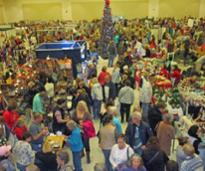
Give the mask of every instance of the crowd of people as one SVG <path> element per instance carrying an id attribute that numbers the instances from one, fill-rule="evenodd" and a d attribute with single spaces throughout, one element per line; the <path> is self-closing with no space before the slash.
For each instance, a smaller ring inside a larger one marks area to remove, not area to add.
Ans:
<path id="1" fill-rule="evenodd" d="M 167 94 L 167 89 L 175 90 L 179 83 L 186 75 L 193 76 L 204 76 L 205 72 L 204 68 L 205 62 L 202 61 L 200 69 L 196 70 L 196 62 L 201 56 L 205 49 L 205 19 L 194 19 L 193 27 L 187 27 L 188 17 L 179 20 L 172 18 L 146 19 L 124 20 L 114 23 L 113 39 L 108 46 L 108 66 L 103 66 L 100 71 L 96 59 L 92 59 L 92 54 L 97 54 L 100 50 L 100 19 L 91 22 L 83 21 L 79 22 L 73 31 L 66 32 L 60 31 L 53 35 L 49 35 L 52 39 L 46 38 L 46 34 L 39 35 L 40 41 L 46 42 L 50 40 L 74 39 L 87 41 L 87 52 L 90 60 L 83 78 L 68 79 L 67 73 L 59 68 L 51 71 L 43 64 L 36 74 L 35 80 L 28 79 L 27 85 L 10 97 L 1 87 L 0 96 L 0 164 L 2 170 L 11 171 L 18 169 L 22 171 L 83 171 L 84 167 L 81 162 L 81 158 L 85 156 L 87 165 L 93 162 L 91 157 L 92 149 L 91 138 L 97 137 L 104 159 L 103 164 L 97 163 L 94 168 L 95 171 L 166 171 L 187 171 L 204 170 L 205 162 L 203 155 L 203 144 L 204 130 L 197 124 L 191 126 L 183 136 L 177 137 L 174 122 L 180 119 L 185 112 L 183 102 L 169 101 L 174 94 Z M 10 80 L 15 80 L 15 69 L 35 59 L 31 52 L 37 44 L 35 31 L 41 24 L 29 26 L 21 33 L 17 33 L 16 37 L 6 38 L 0 49 L 0 60 L 2 64 L 1 71 L 2 83 L 8 84 Z M 64 139 L 63 147 L 51 142 L 51 150 L 44 152 L 43 147 L 46 139 L 51 133 L 57 135 L 63 135 Z M 176 150 L 176 160 L 172 160 L 172 142 L 178 138 L 179 144 Z M 72 153 L 73 166 L 69 162 L 68 148 Z M 161 84 L 156 84 L 156 77 L 166 81 Z M 153 64 L 149 62 L 150 59 L 159 61 L 159 64 Z M 157 38 L 151 31 L 158 28 Z M 16 88 L 12 83 L 9 86 L 12 90 Z M 189 71 L 182 69 L 188 67 L 192 67 Z M 59 20 L 57 25 L 64 25 Z M 156 92 L 163 94 L 158 97 Z"/>

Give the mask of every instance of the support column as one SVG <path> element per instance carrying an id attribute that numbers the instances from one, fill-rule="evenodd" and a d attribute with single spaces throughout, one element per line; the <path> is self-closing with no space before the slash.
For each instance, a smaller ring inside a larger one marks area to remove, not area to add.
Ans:
<path id="1" fill-rule="evenodd" d="M 151 18 L 153 17 L 158 18 L 159 16 L 159 0 L 149 0 L 149 6 L 148 17 Z"/>
<path id="2" fill-rule="evenodd" d="M 72 5 L 71 0 L 63 0 L 63 20 L 72 20 Z"/>

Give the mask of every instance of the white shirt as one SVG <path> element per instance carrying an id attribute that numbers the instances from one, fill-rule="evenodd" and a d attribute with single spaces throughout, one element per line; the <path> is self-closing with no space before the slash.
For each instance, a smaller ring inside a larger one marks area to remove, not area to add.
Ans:
<path id="1" fill-rule="evenodd" d="M 126 143 L 126 147 L 123 149 L 119 149 L 119 148 L 118 144 L 116 144 L 112 147 L 110 157 L 109 159 L 114 169 L 115 168 L 118 166 L 118 165 L 123 163 L 129 160 L 128 158 L 128 154 L 130 158 L 134 152 L 132 148 L 128 145 Z M 127 150 L 129 147 L 129 153 Z"/>
<path id="2" fill-rule="evenodd" d="M 97 84 L 94 84 L 91 90 L 91 95 L 94 101 L 95 100 L 101 100 L 99 101 L 103 100 L 103 92 L 102 87 L 99 83 L 95 83 Z M 109 96 L 109 87 L 107 86 L 105 86 L 105 98 L 107 99 Z"/>
<path id="3" fill-rule="evenodd" d="M 152 87 L 150 83 L 151 82 L 149 82 L 144 79 L 143 80 L 143 85 L 140 91 L 140 101 L 144 103 L 150 103 L 152 98 Z"/>

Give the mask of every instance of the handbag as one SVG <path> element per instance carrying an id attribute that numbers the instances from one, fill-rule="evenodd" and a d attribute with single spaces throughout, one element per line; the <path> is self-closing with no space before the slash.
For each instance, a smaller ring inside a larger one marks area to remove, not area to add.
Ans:
<path id="1" fill-rule="evenodd" d="M 85 136 L 89 138 L 92 138 L 96 136 L 96 133 L 94 125 L 92 121 L 88 120 L 86 121 L 84 121 L 83 124 L 83 131 Z"/>

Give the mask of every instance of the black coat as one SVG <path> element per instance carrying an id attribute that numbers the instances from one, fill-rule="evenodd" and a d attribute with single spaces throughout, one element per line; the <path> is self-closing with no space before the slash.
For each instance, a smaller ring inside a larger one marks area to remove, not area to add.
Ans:
<path id="1" fill-rule="evenodd" d="M 108 84 L 107 82 L 107 86 L 109 87 L 109 100 L 108 101 L 114 100 L 116 98 L 117 94 L 116 86 L 115 85 L 111 80 Z"/>
<path id="2" fill-rule="evenodd" d="M 165 153 L 166 152 L 164 152 L 160 150 L 155 150 L 151 149 L 147 148 L 149 149 L 144 150 L 142 156 L 143 161 L 145 166 L 147 170 L 148 171 L 165 171 L 165 166 L 169 159 Z M 156 154 L 158 151 L 159 153 L 156 155 Z M 154 157 L 155 154 L 156 156 Z M 153 161 L 152 159 L 153 157 Z"/>
<path id="3" fill-rule="evenodd" d="M 35 158 L 39 161 L 35 164 L 40 168 L 40 171 L 57 171 L 57 160 L 56 162 L 57 157 L 55 153 L 50 152 L 46 153 L 41 152 L 37 152 L 35 157 L 37 157 Z"/>
<path id="4" fill-rule="evenodd" d="M 155 134 L 156 134 L 155 129 L 156 125 L 161 121 L 162 121 L 162 114 L 160 110 L 159 110 L 157 106 L 154 106 L 150 108 L 148 112 L 148 118 L 149 124 L 151 128 L 154 133 Z"/>

